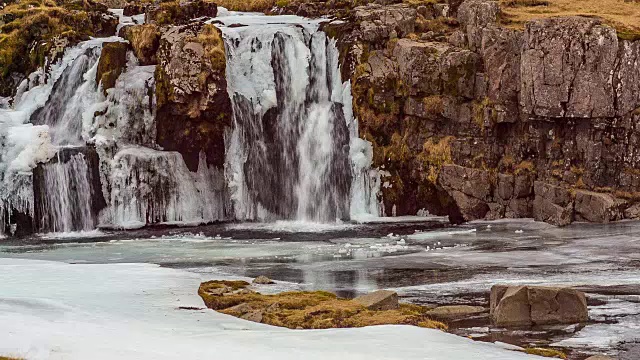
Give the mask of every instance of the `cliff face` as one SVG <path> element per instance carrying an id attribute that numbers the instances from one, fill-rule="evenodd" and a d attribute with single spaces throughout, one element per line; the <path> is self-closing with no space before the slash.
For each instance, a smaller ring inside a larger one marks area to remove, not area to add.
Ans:
<path id="1" fill-rule="evenodd" d="M 342 51 L 343 75 L 353 80 L 354 110 L 361 123 L 361 136 L 374 143 L 375 165 L 383 170 L 383 197 L 387 214 L 413 214 L 424 208 L 435 214 L 450 214 L 465 220 L 529 217 L 563 226 L 575 220 L 605 222 L 639 216 L 635 204 L 639 198 L 640 164 L 638 160 L 638 122 L 640 118 L 640 41 L 621 40 L 614 29 L 594 18 L 568 17 L 532 20 L 522 30 L 507 28 L 500 24 L 501 12 L 497 1 L 467 0 L 457 7 L 439 4 L 414 7 L 405 4 L 364 6 L 354 9 L 349 24 L 328 24 L 326 31 L 335 36 Z"/>

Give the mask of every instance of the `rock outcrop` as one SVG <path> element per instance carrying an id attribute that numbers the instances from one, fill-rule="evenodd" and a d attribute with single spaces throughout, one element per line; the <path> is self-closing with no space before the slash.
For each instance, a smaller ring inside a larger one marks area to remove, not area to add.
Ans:
<path id="1" fill-rule="evenodd" d="M 427 309 L 419 305 L 405 304 L 398 304 L 396 294 L 392 292 L 373 292 L 364 304 L 354 300 L 342 299 L 331 293 L 322 291 L 306 292 L 286 292 L 270 295 L 260 294 L 249 289 L 249 283 L 242 281 L 210 281 L 201 284 L 197 292 L 208 308 L 247 320 L 293 329 L 318 329 L 358 327 L 395 324 L 414 325 L 427 328 L 446 329 L 446 325 L 430 319 L 425 313 Z"/>
<path id="2" fill-rule="evenodd" d="M 153 65 L 157 64 L 157 56 L 156 56 L 160 43 L 161 32 L 158 26 L 154 24 L 141 25 L 127 26 L 121 30 L 121 36 L 127 40 L 128 40 L 136 56 L 139 60 L 141 65 Z"/>
<path id="3" fill-rule="evenodd" d="M 158 64 L 156 72 L 157 121 L 157 143 L 166 150 L 177 151 L 181 153 L 191 172 L 197 170 L 201 151 L 206 157 L 208 164 L 221 168 L 224 162 L 224 130 L 231 122 L 231 103 L 226 89 L 224 45 L 219 30 L 212 25 L 196 22 L 187 25 L 172 27 L 162 35 L 157 56 Z"/>
<path id="4" fill-rule="evenodd" d="M 327 33 L 336 38 L 341 54 L 343 77 L 353 82 L 354 113 L 360 121 L 361 136 L 374 144 L 374 165 L 384 170 L 383 202 L 387 214 L 412 215 L 422 208 L 439 215 L 456 214 L 464 220 L 530 217 L 558 225 L 567 225 L 574 221 L 606 222 L 637 217 L 636 205 L 640 183 L 640 158 L 637 123 L 640 119 L 640 71 L 638 67 L 640 42 L 620 39 L 615 29 L 596 18 L 576 16 L 530 20 L 522 30 L 503 27 L 499 2 L 489 0 L 466 0 L 448 6 L 424 5 L 418 9 L 406 4 L 388 6 L 372 5 L 355 8 L 350 23 L 325 25 Z"/>
<path id="5" fill-rule="evenodd" d="M 496 326 L 516 327 L 521 326 L 582 323 L 588 320 L 587 302 L 584 293 L 573 289 L 532 286 L 514 286 L 496 285 L 491 288 L 490 305 L 490 313 L 493 321 Z"/>

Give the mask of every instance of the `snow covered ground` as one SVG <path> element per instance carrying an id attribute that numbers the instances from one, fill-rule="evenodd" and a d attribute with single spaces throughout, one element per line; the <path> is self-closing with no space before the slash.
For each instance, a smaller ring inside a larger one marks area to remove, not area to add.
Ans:
<path id="1" fill-rule="evenodd" d="M 35 359 L 205 359 L 400 359 L 513 360 L 538 358 L 434 330 L 405 326 L 385 326 L 355 329 L 296 331 L 247 322 L 209 310 L 186 310 L 179 307 L 203 307 L 196 290 L 201 280 L 198 274 L 146 264 L 72 264 L 36 260 L 0 259 L 0 354 Z"/>

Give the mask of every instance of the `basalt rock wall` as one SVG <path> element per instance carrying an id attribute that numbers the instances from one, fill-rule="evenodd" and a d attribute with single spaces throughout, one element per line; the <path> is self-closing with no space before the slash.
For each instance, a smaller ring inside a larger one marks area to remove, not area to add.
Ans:
<path id="1" fill-rule="evenodd" d="M 565 225 L 577 220 L 604 222 L 637 217 L 636 203 L 640 197 L 639 129 L 640 111 L 640 41 L 622 40 L 614 29 L 595 18 L 571 17 L 532 20 L 519 29 L 501 25 L 501 9 L 496 1 L 468 0 L 460 4 L 410 5 L 370 5 L 354 8 L 347 23 L 325 24 L 325 31 L 337 40 L 341 53 L 343 76 L 352 80 L 355 114 L 359 119 L 361 136 L 374 144 L 374 164 L 383 171 L 383 198 L 387 215 L 410 215 L 424 208 L 432 213 L 455 215 L 454 220 L 466 220 L 531 217 L 558 225 Z"/>

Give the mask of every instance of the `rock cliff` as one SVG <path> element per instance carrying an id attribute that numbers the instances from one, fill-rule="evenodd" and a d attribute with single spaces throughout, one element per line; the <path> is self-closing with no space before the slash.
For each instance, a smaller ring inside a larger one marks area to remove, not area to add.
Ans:
<path id="1" fill-rule="evenodd" d="M 463 220 L 531 217 L 558 225 L 566 225 L 575 220 L 606 222 L 637 216 L 632 207 L 637 201 L 639 176 L 637 123 L 640 119 L 639 58 L 640 41 L 623 40 L 615 29 L 592 17 L 561 17 L 528 21 L 522 29 L 505 26 L 498 1 L 468 0 L 460 3 L 413 5 L 407 4 L 359 6 L 352 11 L 347 23 L 330 23 L 324 27 L 339 43 L 344 77 L 352 80 L 355 112 L 361 123 L 361 136 L 374 143 L 375 165 L 383 170 L 383 198 L 387 215 L 414 214 L 422 208 L 436 214 L 461 215 Z"/>

